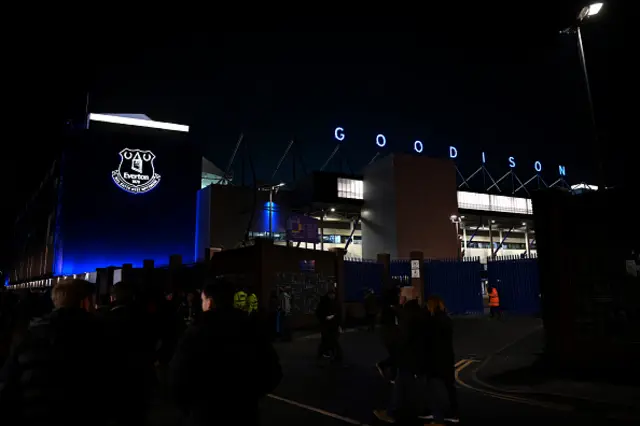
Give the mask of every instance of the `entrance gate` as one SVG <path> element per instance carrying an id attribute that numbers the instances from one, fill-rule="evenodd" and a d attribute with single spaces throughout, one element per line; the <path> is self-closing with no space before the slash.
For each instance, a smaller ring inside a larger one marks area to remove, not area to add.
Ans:
<path id="1" fill-rule="evenodd" d="M 345 302 L 363 302 L 365 291 L 369 289 L 373 290 L 375 294 L 379 295 L 381 294 L 384 269 L 383 265 L 372 260 L 354 259 L 344 259 L 344 266 L 345 292 L 344 294 Z"/>
<path id="2" fill-rule="evenodd" d="M 538 263 L 536 258 L 499 259 L 488 262 L 487 267 L 489 285 L 495 285 L 498 290 L 500 299 L 500 306 L 504 312 L 527 315 L 536 315 L 540 313 L 540 293 Z"/>
<path id="3" fill-rule="evenodd" d="M 484 313 L 482 294 L 481 271 L 482 266 L 477 258 L 469 261 L 454 260 L 450 261 L 436 260 L 425 260 L 424 267 L 425 296 L 436 295 L 442 298 L 449 312 L 453 314 L 480 314 Z"/>

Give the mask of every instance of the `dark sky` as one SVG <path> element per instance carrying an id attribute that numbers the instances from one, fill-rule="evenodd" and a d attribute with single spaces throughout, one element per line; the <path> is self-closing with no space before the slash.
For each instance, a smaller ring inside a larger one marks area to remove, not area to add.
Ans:
<path id="1" fill-rule="evenodd" d="M 358 18 L 331 14 L 269 21 L 270 31 L 241 32 L 187 31 L 180 26 L 159 28 L 69 27 L 41 40 L 33 50 L 15 46 L 15 59 L 30 77 L 18 102 L 28 121 L 27 133 L 12 155 L 3 157 L 3 171 L 7 176 L 25 169 L 15 156 L 28 157 L 34 169 L 61 140 L 60 124 L 73 108 L 83 110 L 84 89 L 91 89 L 91 112 L 147 113 L 152 119 L 190 124 L 207 157 L 223 168 L 241 131 L 245 133 L 261 179 L 268 179 L 289 139 L 296 138 L 308 169 L 318 169 L 333 149 L 333 128 L 341 124 L 349 133 L 343 150 L 356 172 L 376 153 L 375 135 L 382 131 L 388 138 L 387 151 L 409 151 L 415 139 L 425 142 L 425 153 L 444 157 L 450 144 L 459 148 L 461 168 L 470 171 L 479 165 L 480 151 L 486 151 L 490 162 L 497 162 L 496 174 L 506 170 L 506 159 L 510 154 L 520 159 L 522 177 L 531 174 L 524 167 L 539 159 L 550 169 L 565 163 L 571 181 L 592 180 L 590 143 L 592 136 L 583 81 L 574 37 L 557 35 L 559 30 L 569 25 L 583 2 L 547 2 L 485 8 L 485 2 L 464 11 L 461 3 L 446 11 L 425 8 L 392 18 L 363 9 Z M 626 142 L 628 95 L 624 35 L 622 2 L 608 2 L 600 16 L 584 27 L 584 38 L 600 133 L 609 165 L 618 160 L 612 147 Z M 21 199 L 42 173 L 35 172 L 15 181 L 5 189 L 6 200 Z M 228 28 L 257 28 L 239 19 L 238 25 L 228 22 Z M 210 25 L 223 30 L 224 18 Z"/>

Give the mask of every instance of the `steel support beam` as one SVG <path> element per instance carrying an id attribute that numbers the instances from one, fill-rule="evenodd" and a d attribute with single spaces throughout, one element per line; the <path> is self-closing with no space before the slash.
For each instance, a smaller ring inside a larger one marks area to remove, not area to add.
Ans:
<path id="1" fill-rule="evenodd" d="M 502 248 L 504 243 L 514 228 L 514 226 L 511 226 L 511 227 L 504 237 L 502 239 L 500 243 L 493 254 L 493 257 L 495 257 L 500 249 Z"/>

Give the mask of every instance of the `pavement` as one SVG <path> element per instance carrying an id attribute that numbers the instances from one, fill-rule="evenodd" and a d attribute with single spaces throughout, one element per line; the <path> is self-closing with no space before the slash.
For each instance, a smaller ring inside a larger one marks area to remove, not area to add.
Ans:
<path id="1" fill-rule="evenodd" d="M 640 412 L 635 407 L 640 400 L 640 389 L 632 374 L 619 371 L 612 375 L 591 374 L 578 371 L 572 372 L 564 372 L 552 371 L 541 359 L 544 346 L 544 329 L 538 329 L 499 351 L 488 357 L 474 369 L 472 377 L 474 382 L 482 388 L 514 395 L 526 395 L 574 405 L 588 405 L 595 410 L 613 410 L 619 413 L 626 413 L 630 416 L 635 415 L 640 419 Z"/>
<path id="2" fill-rule="evenodd" d="M 342 334 L 341 339 L 347 366 L 319 368 L 314 359 L 319 339 L 319 335 L 311 334 L 301 336 L 292 342 L 276 344 L 285 375 L 277 389 L 262 401 L 262 420 L 264 425 L 299 426 L 342 425 L 372 425 L 382 424 L 373 417 L 372 409 L 386 407 L 392 387 L 379 376 L 374 366 L 376 362 L 384 358 L 386 354 L 377 334 L 364 331 L 353 331 Z M 518 395 L 485 385 L 477 371 L 497 354 L 504 353 L 513 345 L 517 345 L 526 336 L 535 335 L 542 325 L 539 320 L 531 318 L 510 318 L 504 321 L 497 321 L 484 318 L 455 318 L 454 323 L 454 344 L 459 365 L 457 374 L 462 424 L 477 425 L 513 425 L 515 421 L 519 426 L 538 425 L 543 422 L 547 426 L 575 423 L 618 425 L 634 423 L 615 407 L 604 406 L 596 412 L 587 407 L 536 395 L 522 394 Z M 151 414 L 151 425 L 166 426 L 179 424 L 179 415 L 164 401 L 158 400 Z"/>

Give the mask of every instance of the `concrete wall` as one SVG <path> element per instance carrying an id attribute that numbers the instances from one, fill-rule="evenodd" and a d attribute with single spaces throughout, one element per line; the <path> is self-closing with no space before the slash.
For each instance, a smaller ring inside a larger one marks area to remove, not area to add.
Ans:
<path id="1" fill-rule="evenodd" d="M 459 256 L 459 249 L 455 226 L 451 221 L 451 215 L 458 215 L 456 174 L 454 162 L 447 159 L 437 159 L 412 155 L 395 155 L 393 164 L 395 189 L 397 244 L 397 257 L 408 258 L 411 251 L 422 251 L 425 258 L 455 258 Z"/>
<path id="2" fill-rule="evenodd" d="M 271 293 L 275 288 L 278 273 L 294 273 L 301 272 L 301 261 L 315 261 L 315 273 L 328 279 L 335 279 L 335 282 L 341 283 L 343 279 L 339 270 L 339 266 L 342 261 L 341 257 L 342 253 L 280 246 L 274 244 L 268 240 L 257 239 L 254 246 L 233 250 L 227 250 L 214 254 L 210 262 L 212 275 L 238 276 L 240 281 L 258 295 L 260 307 L 266 313 L 270 308 Z M 317 323 L 314 313 L 292 315 L 290 325 L 295 328 L 302 328 L 312 326 Z M 339 301 L 343 300 L 341 296 L 341 288 L 337 288 Z"/>
<path id="3" fill-rule="evenodd" d="M 397 218 L 396 185 L 394 171 L 394 156 L 390 155 L 375 162 L 365 168 L 364 177 L 364 203 L 361 220 L 362 236 L 362 257 L 368 259 L 375 259 L 378 253 L 388 253 L 394 258 L 398 256 L 396 226 Z"/>
<path id="4" fill-rule="evenodd" d="M 458 215 L 456 175 L 455 166 L 452 161 L 404 154 L 394 154 L 379 160 L 365 169 L 364 182 L 364 204 L 362 218 L 362 250 L 364 258 L 374 258 L 379 253 L 389 253 L 392 258 L 409 258 L 411 251 L 423 251 L 425 258 L 457 258 L 460 253 L 455 226 L 450 219 L 451 215 Z"/>

